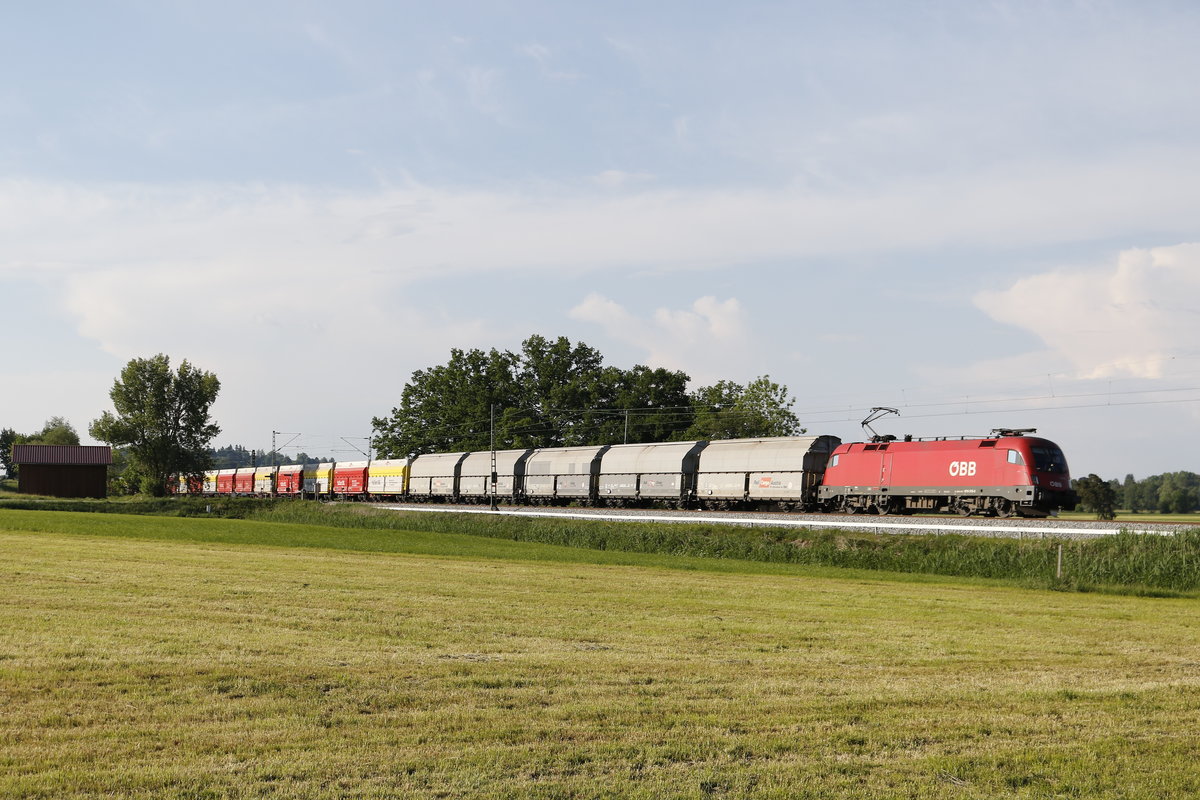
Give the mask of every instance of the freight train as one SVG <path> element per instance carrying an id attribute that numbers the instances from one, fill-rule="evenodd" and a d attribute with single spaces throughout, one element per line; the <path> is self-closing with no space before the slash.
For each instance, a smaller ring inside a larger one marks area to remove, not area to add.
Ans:
<path id="1" fill-rule="evenodd" d="M 1036 430 L 994 430 L 990 436 L 928 439 L 873 437 L 871 442 L 844 443 L 831 435 L 424 454 L 412 458 L 234 469 L 205 472 L 200 480 L 180 479 L 176 492 L 212 496 L 274 496 L 342 500 L 468 503 L 506 503 L 527 505 L 658 506 L 711 509 L 752 508 L 821 512 L 892 514 L 939 512 L 989 516 L 1043 516 L 1076 506 L 1064 453 L 1053 442 L 1029 435 Z"/>

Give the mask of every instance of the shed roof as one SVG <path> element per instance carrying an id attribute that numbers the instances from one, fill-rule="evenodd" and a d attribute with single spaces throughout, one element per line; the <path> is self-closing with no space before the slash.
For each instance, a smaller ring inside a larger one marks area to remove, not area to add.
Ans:
<path id="1" fill-rule="evenodd" d="M 72 446 L 26 444 L 13 446 L 13 462 L 18 465 L 112 465 L 112 452 L 109 446 Z"/>

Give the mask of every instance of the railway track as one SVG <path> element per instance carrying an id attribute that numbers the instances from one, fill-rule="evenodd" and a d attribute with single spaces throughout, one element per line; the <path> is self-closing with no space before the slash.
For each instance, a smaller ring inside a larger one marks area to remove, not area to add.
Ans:
<path id="1" fill-rule="evenodd" d="M 497 512 L 477 506 L 391 503 L 377 506 L 398 511 L 433 513 L 459 513 L 568 519 L 595 519 L 667 523 L 702 523 L 740 526 L 830 528 L 876 533 L 911 534 L 956 534 L 1018 538 L 1089 538 L 1112 535 L 1124 531 L 1145 534 L 1167 535 L 1197 527 L 1173 523 L 1061 520 L 1052 518 L 1020 520 L 941 516 L 884 517 L 861 515 L 811 514 L 721 511 L 690 511 L 639 509 L 559 508 L 502 506 Z"/>

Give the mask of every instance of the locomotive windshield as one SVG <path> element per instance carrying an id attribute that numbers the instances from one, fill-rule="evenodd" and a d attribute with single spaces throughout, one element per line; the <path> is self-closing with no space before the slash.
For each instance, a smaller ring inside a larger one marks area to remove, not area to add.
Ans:
<path id="1" fill-rule="evenodd" d="M 1068 471 L 1064 455 L 1057 446 L 1050 445 L 1048 446 L 1032 446 L 1035 463 L 1035 469 L 1039 472 L 1064 474 Z"/>

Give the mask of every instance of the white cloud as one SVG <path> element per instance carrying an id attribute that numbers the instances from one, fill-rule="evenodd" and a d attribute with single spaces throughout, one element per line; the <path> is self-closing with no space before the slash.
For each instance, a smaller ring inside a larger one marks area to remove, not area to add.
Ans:
<path id="1" fill-rule="evenodd" d="M 602 173 L 584 186 L 542 184 L 510 190 L 442 190 L 414 184 L 355 192 L 335 192 L 284 185 L 197 184 L 158 188 L 135 184 L 84 185 L 21 181 L 0 182 L 0 272 L 52 269 L 67 271 L 191 264 L 207 276 L 252 261 L 256 270 L 288 274 L 288 283 L 313 283 L 323 270 L 339 268 L 404 277 L 550 270 L 577 274 L 620 268 L 693 269 L 699 266 L 733 266 L 856 254 L 987 246 L 1023 247 L 1108 236 L 1114 230 L 1185 230 L 1195 225 L 1190 210 L 1200 205 L 1200 156 L 1163 152 L 1097 167 L 1044 164 L 981 175 L 905 182 L 889 187 L 819 191 L 801 186 L 675 190 L 642 184 L 650 176 L 616 171 Z M 596 182 L 611 190 L 597 194 Z"/>
<path id="2" fill-rule="evenodd" d="M 629 172 L 618 170 L 606 170 L 592 177 L 592 181 L 597 185 L 606 189 L 621 189 L 636 184 L 644 183 L 653 180 L 655 176 L 651 173 L 641 172 Z"/>
<path id="3" fill-rule="evenodd" d="M 1073 195 L 1077 173 L 1068 168 L 1004 176 L 978 186 L 963 182 L 894 187 L 891 192 L 815 194 L 802 188 L 677 191 L 660 188 L 542 187 L 520 191 L 442 190 L 413 184 L 354 193 L 280 185 L 196 184 L 164 188 L 133 184 L 86 185 L 25 181 L 0 181 L 0 275 L 6 280 L 37 280 L 49 286 L 83 337 L 117 359 L 167 352 L 184 354 L 224 375 L 270 376 L 263 384 L 300 395 L 309 365 L 334 363 L 338 372 L 394 383 L 381 397 L 396 397 L 409 369 L 442 360 L 447 346 L 489 343 L 481 321 L 427 319 L 403 301 L 405 287 L 417 281 L 455 282 L 487 274 L 552 274 L 558 279 L 643 270 L 737 269 L 770 262 L 799 264 L 787 280 L 803 280 L 803 260 L 826 256 L 1002 242 L 1012 245 L 1102 234 L 1119 218 L 1122 228 L 1191 225 L 1200 173 L 1186 158 L 1114 166 L 1085 186 L 1086 201 Z M 1116 265 L 1086 273 L 1062 272 L 1031 278 L 979 300 L 996 318 L 1031 329 L 1084 374 L 1150 374 L 1149 360 L 1197 339 L 1196 316 L 1187 309 L 1200 275 L 1196 245 L 1126 253 Z M 702 299 L 684 309 L 662 308 L 650 318 L 636 318 L 611 299 L 590 297 L 574 309 L 573 318 L 606 326 L 615 340 L 640 349 L 652 363 L 686 370 L 699 381 L 771 371 L 769 356 L 747 356 L 747 319 L 737 300 Z M 1154 196 L 1119 191 L 1137 165 L 1162 187 Z M 397 322 L 415 317 L 435 334 L 397 343 Z M 372 346 L 349 347 L 338 333 L 351 329 Z M 370 370 L 379 362 L 403 367 L 390 378 Z"/>
<path id="4" fill-rule="evenodd" d="M 1176 352 L 1191 350 L 1200 339 L 1200 318 L 1196 298 L 1200 296 L 1200 244 L 1192 243 L 1166 247 L 1123 251 L 1114 263 L 1084 271 L 1057 271 L 1021 279 L 1004 291 L 979 293 L 974 303 L 994 319 L 1025 328 L 1043 340 L 1050 352 L 1067 361 L 1083 378 L 1133 377 L 1157 378 L 1163 375 L 1163 366 Z"/>
<path id="5" fill-rule="evenodd" d="M 644 362 L 651 366 L 685 370 L 696 381 L 707 382 L 743 373 L 746 360 L 745 346 L 747 335 L 741 305 L 735 297 L 720 302 L 713 296 L 700 297 L 687 309 L 658 308 L 649 320 L 639 319 L 619 304 L 597 293 L 591 293 L 568 313 L 574 319 L 599 325 L 612 339 L 644 352 Z"/>

